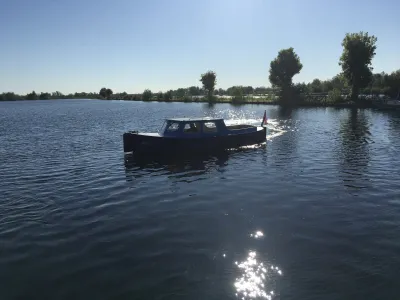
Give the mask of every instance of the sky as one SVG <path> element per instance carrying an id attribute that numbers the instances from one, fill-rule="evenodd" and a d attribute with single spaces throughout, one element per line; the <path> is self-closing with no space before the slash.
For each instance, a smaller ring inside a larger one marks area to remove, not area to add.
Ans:
<path id="1" fill-rule="evenodd" d="M 341 43 L 346 33 L 364 31 L 378 38 L 376 55 L 373 61 L 374 72 L 390 72 L 400 69 L 400 1 L 396 0 L 340 0 L 332 1 L 310 0 L 95 0 L 0 0 L 0 92 L 28 93 L 34 90 L 38 93 L 59 91 L 65 94 L 77 92 L 97 92 L 103 87 L 111 88 L 114 92 L 141 93 L 146 88 L 155 92 L 182 87 L 201 86 L 200 75 L 210 69 L 217 73 L 217 88 L 227 88 L 234 85 L 271 86 L 268 79 L 270 63 L 281 49 L 293 47 L 303 65 L 301 72 L 294 77 L 294 82 L 308 82 L 316 78 L 329 79 L 341 71 L 338 62 L 342 49 Z"/>

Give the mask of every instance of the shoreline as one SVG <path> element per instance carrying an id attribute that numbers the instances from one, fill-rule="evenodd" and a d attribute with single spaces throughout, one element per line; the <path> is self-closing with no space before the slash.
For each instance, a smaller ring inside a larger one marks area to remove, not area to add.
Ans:
<path id="1" fill-rule="evenodd" d="M 310 102 L 303 102 L 297 103 L 291 106 L 282 105 L 277 101 L 267 101 L 263 100 L 259 101 L 254 100 L 242 101 L 230 101 L 218 100 L 210 102 L 208 101 L 192 101 L 173 99 L 175 100 L 168 101 L 160 100 L 162 101 L 155 100 L 145 101 L 141 100 L 121 99 L 110 99 L 88 98 L 68 98 L 66 99 L 41 99 L 29 100 L 25 99 L 11 100 L 0 101 L 0 103 L 5 102 L 22 102 L 48 101 L 69 100 L 83 100 L 88 101 L 92 100 L 109 101 L 141 102 L 146 103 L 185 103 L 189 104 L 194 103 L 200 103 L 213 105 L 214 104 L 229 104 L 233 106 L 252 105 L 260 105 L 277 106 L 295 108 L 308 108 L 306 107 L 315 108 L 353 108 L 362 109 L 366 108 L 368 109 L 375 108 L 379 109 L 379 108 L 368 102 L 363 105 L 358 105 L 354 103 L 332 103 Z"/>

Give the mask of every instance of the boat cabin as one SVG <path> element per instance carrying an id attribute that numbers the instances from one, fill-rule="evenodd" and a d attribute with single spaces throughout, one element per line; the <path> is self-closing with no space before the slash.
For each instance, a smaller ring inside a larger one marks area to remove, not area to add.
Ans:
<path id="1" fill-rule="evenodd" d="M 239 125 L 227 126 L 222 118 L 213 118 L 206 117 L 202 118 L 180 118 L 166 119 L 163 125 L 160 130 L 159 135 L 167 137 L 202 137 L 212 135 L 224 135 L 231 134 L 234 129 L 237 133 L 244 131 L 248 132 L 257 130 L 256 126 L 243 125 Z"/>
<path id="2" fill-rule="evenodd" d="M 215 118 L 177 118 L 173 119 L 166 119 L 160 131 L 160 135 L 167 136 L 176 136 L 201 135 L 206 135 L 210 134 L 213 135 L 217 135 L 222 132 L 226 131 L 226 126 L 223 119 Z"/>

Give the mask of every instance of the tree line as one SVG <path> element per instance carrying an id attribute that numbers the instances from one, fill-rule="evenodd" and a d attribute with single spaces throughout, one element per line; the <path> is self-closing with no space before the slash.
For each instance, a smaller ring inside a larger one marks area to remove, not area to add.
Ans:
<path id="1" fill-rule="evenodd" d="M 376 53 L 377 37 L 361 31 L 357 33 L 347 33 L 342 41 L 343 50 L 338 62 L 342 69 L 340 73 L 328 80 L 315 79 L 308 83 L 293 83 L 293 77 L 301 72 L 303 66 L 299 57 L 292 47 L 278 51 L 277 57 L 270 62 L 269 75 L 270 87 L 234 86 L 224 89 L 220 88 L 216 89 L 217 77 L 215 71 L 208 71 L 200 76 L 201 86 L 192 86 L 164 92 L 152 92 L 149 88 L 138 94 L 114 93 L 110 88 L 102 87 L 98 93 L 77 93 L 65 95 L 59 92 L 35 94 L 35 90 L 27 95 L 18 95 L 11 92 L 0 94 L 0 100 L 17 100 L 21 99 L 32 100 L 40 99 L 44 100 L 49 99 L 83 98 L 94 99 L 110 99 L 156 101 L 171 101 L 176 100 L 191 101 L 197 97 L 205 98 L 210 102 L 217 101 L 218 97 L 228 96 L 232 97 L 232 101 L 244 101 L 244 95 L 272 95 L 282 104 L 295 104 L 295 102 L 307 101 L 307 97 L 312 94 L 325 94 L 336 102 L 346 101 L 350 100 L 356 103 L 360 102 L 360 94 L 377 95 L 385 95 L 389 97 L 398 97 L 400 90 L 400 69 L 389 74 L 384 72 L 380 73 L 373 73 L 372 60 Z"/>
<path id="2" fill-rule="evenodd" d="M 127 92 L 115 93 L 109 88 L 101 88 L 98 93 L 94 92 L 86 93 L 88 92 L 80 92 L 65 94 L 58 91 L 50 93 L 48 92 L 37 93 L 34 91 L 25 95 L 16 94 L 12 92 L 9 92 L 0 94 L 0 101 L 32 100 L 68 99 L 110 99 L 133 100 L 142 100 L 147 101 L 151 100 L 168 101 L 175 99 L 185 100 L 185 98 L 206 96 L 207 92 L 203 87 L 197 86 L 192 86 L 185 88 L 180 88 L 173 90 L 172 89 L 165 92 L 160 91 L 158 92 L 153 92 L 147 88 L 143 93 L 128 94 Z M 240 86 L 244 94 L 250 94 L 263 95 L 275 92 L 273 88 L 264 87 Z M 234 86 L 227 89 L 223 89 L 221 88 L 213 90 L 213 95 L 222 96 L 234 96 L 236 87 Z"/>
<path id="3" fill-rule="evenodd" d="M 292 81 L 293 77 L 301 72 L 303 66 L 298 55 L 295 53 L 293 48 L 284 49 L 280 51 L 275 59 L 270 64 L 270 72 L 269 79 L 273 87 L 277 89 L 280 101 L 285 104 L 292 104 L 296 101 L 305 101 L 304 95 L 312 93 L 328 93 L 336 103 L 348 99 L 342 96 L 347 94 L 350 100 L 355 103 L 360 103 L 360 94 L 383 94 L 390 97 L 396 97 L 400 91 L 400 69 L 390 74 L 382 73 L 373 74 L 372 60 L 376 53 L 377 45 L 376 47 L 377 37 L 361 31 L 357 33 L 347 33 L 342 41 L 343 50 L 338 62 L 341 67 L 342 71 L 330 80 L 323 81 L 315 79 L 309 84 L 302 83 L 294 84 Z"/>

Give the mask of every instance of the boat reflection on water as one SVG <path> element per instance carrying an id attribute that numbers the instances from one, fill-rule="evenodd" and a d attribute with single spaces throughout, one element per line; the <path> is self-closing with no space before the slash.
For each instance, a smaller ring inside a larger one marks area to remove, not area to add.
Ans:
<path id="1" fill-rule="evenodd" d="M 188 153 L 184 155 L 151 155 L 135 155 L 131 153 L 125 153 L 124 160 L 125 169 L 128 181 L 145 176 L 156 176 L 160 175 L 169 176 L 173 175 L 176 178 L 181 178 L 184 182 L 183 178 L 192 177 L 196 177 L 195 180 L 201 179 L 200 175 L 214 171 L 222 173 L 224 172 L 230 158 L 236 155 L 245 155 L 252 154 L 258 150 L 266 148 L 266 144 L 260 144 L 262 145 L 249 146 L 228 150 L 205 154 L 194 154 Z"/>
<path id="2" fill-rule="evenodd" d="M 145 176 L 157 176 L 161 177 L 166 176 L 172 176 L 182 181 L 186 181 L 199 180 L 203 174 L 212 170 L 223 171 L 224 166 L 226 166 L 229 158 L 229 153 L 224 152 L 212 155 L 192 155 L 153 156 L 136 156 L 132 154 L 125 154 L 125 168 L 127 179 L 128 181 Z"/>

